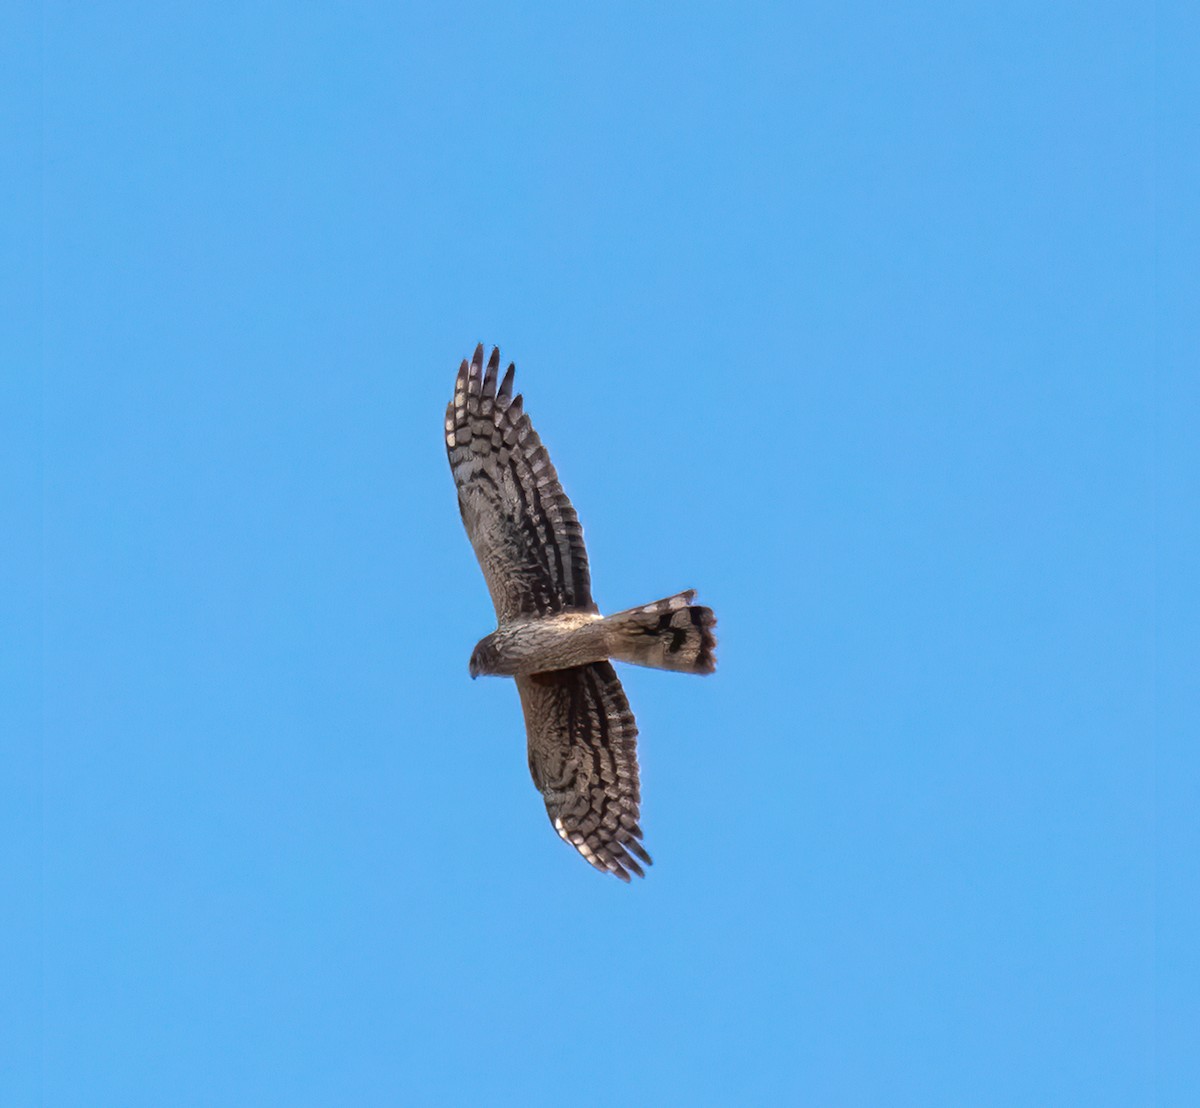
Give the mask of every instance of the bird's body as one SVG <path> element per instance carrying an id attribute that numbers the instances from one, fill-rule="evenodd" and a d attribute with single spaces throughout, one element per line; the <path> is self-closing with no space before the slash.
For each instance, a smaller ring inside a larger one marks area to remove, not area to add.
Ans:
<path id="1" fill-rule="evenodd" d="M 473 669 L 475 675 L 517 676 L 577 666 L 604 660 L 611 656 L 601 614 L 569 610 L 560 614 L 506 622 L 478 643 L 472 658 L 478 659 Z"/>
<path id="2" fill-rule="evenodd" d="M 482 344 L 471 360 L 462 362 L 445 421 L 445 439 L 463 521 L 488 585 L 497 614 L 497 629 L 477 644 L 469 662 L 472 677 L 485 674 L 515 677 L 526 721 L 530 770 L 558 834 L 597 868 L 626 880 L 651 862 L 640 841 L 636 724 L 610 659 L 683 672 L 710 673 L 715 667 L 712 610 L 693 604 L 691 590 L 604 618 L 591 597 L 590 574 L 581 526 L 518 396 L 512 397 L 513 365 L 499 380 L 499 352 L 495 349 L 484 373 Z"/>

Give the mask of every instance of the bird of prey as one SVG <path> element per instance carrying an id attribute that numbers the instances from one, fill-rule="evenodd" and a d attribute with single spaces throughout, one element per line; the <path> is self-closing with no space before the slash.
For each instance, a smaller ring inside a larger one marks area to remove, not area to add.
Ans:
<path id="1" fill-rule="evenodd" d="M 582 528 L 545 449 L 523 408 L 522 395 L 512 396 L 513 364 L 500 380 L 498 347 L 484 370 L 482 343 L 460 366 L 444 423 L 445 440 L 463 522 L 491 594 L 499 626 L 476 645 L 468 664 L 472 678 L 482 674 L 514 676 L 525 716 L 529 769 L 557 833 L 597 869 L 627 882 L 652 861 L 642 844 L 635 720 L 611 660 L 702 675 L 715 669 L 712 609 L 693 604 L 693 589 L 603 618 L 593 600 Z"/>

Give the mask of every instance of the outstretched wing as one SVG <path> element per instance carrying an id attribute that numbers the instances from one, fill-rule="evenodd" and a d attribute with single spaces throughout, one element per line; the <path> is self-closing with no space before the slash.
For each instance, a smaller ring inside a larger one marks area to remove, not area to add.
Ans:
<path id="1" fill-rule="evenodd" d="M 469 363 L 464 360 L 459 368 L 454 396 L 446 411 L 445 438 L 463 521 L 480 564 L 501 624 L 518 618 L 555 613 L 570 609 L 596 610 L 590 591 L 590 577 L 581 526 L 545 449 L 522 407 L 522 396 L 511 397 L 514 367 L 511 363 L 498 387 L 499 349 L 494 349 L 484 374 L 482 344 Z"/>
<path id="2" fill-rule="evenodd" d="M 609 662 L 599 663 L 516 678 L 526 722 L 529 764 L 534 783 L 543 795 L 550 819 L 559 835 L 578 850 L 593 866 L 628 882 L 631 872 L 644 877 L 638 858 L 648 866 L 652 861 L 640 842 L 638 765 L 636 755 L 637 726 L 617 675 Z"/>

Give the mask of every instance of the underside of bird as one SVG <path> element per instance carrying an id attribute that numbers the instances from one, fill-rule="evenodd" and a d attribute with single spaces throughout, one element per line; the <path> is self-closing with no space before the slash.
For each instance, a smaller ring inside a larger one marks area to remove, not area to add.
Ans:
<path id="1" fill-rule="evenodd" d="M 610 660 L 683 673 L 712 673 L 716 668 L 714 628 L 717 620 L 710 607 L 690 603 L 697 593 L 690 590 L 606 617 L 597 612 L 565 612 L 506 624 L 477 642 L 470 658 L 470 676 L 515 677 Z"/>
<path id="2" fill-rule="evenodd" d="M 471 675 L 519 676 L 574 667 L 604 660 L 614 660 L 654 668 L 708 675 L 715 670 L 715 616 L 710 608 L 692 604 L 694 589 L 606 617 L 594 612 L 568 612 L 508 623 L 477 643 L 470 662 Z"/>

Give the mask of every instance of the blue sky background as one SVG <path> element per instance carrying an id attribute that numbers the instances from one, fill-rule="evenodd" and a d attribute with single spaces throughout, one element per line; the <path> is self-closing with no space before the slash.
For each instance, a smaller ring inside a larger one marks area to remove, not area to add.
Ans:
<path id="1" fill-rule="evenodd" d="M 13 4 L 4 37 L 6 268 L 1 289 L 18 372 L 4 374 L 3 492 L 11 508 L 4 607 L 3 685 L 19 739 L 6 750 L 5 863 L 2 1103 L 72 1105 L 505 1103 L 1134 1104 L 1190 1102 L 1195 1023 L 1195 608 L 1184 557 L 1195 501 L 1195 217 L 1172 187 L 1195 179 L 1194 16 L 1137 3 L 709 5 L 638 5 Z M 720 616 L 720 670 L 711 680 L 623 669 L 640 728 L 649 877 L 629 888 L 597 874 L 557 841 L 527 774 L 519 701 L 509 681 L 469 681 L 466 658 L 493 615 L 456 510 L 440 429 L 458 361 L 480 340 L 499 343 L 585 524 L 599 604 L 617 609 L 693 585 Z"/>

